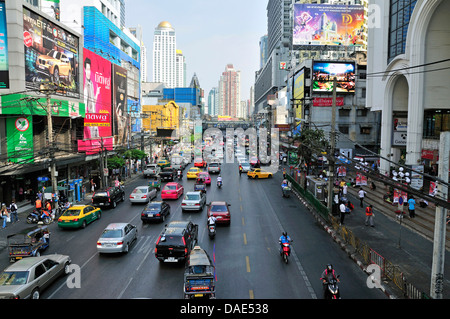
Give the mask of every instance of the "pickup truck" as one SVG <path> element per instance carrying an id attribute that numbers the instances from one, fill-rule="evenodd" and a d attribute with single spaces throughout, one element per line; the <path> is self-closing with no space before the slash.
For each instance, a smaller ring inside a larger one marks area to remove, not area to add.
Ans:
<path id="1" fill-rule="evenodd" d="M 161 181 L 165 181 L 167 180 L 174 181 L 177 175 L 177 171 L 172 167 L 165 167 L 159 174 Z"/>
<path id="2" fill-rule="evenodd" d="M 161 170 L 161 168 L 156 164 L 148 164 L 145 170 L 144 171 L 143 176 L 144 174 L 144 178 L 158 175 Z"/>

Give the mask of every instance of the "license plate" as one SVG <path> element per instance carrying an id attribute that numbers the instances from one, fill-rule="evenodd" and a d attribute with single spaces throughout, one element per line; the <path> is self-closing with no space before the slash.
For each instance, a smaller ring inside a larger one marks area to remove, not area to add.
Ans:
<path id="1" fill-rule="evenodd" d="M 222 216 L 218 216 L 215 218 L 219 219 L 222 219 Z"/>
<path id="2" fill-rule="evenodd" d="M 104 205 L 104 203 L 99 203 L 99 205 Z"/>
<path id="3" fill-rule="evenodd" d="M 170 257 L 166 259 L 165 258 L 165 262 L 176 262 L 177 261 L 174 257 Z"/>
<path id="4" fill-rule="evenodd" d="M 203 294 L 196 294 L 193 296 L 198 297 L 203 297 Z"/>
<path id="5" fill-rule="evenodd" d="M 154 217 L 154 214 L 152 214 L 148 213 L 147 216 L 148 217 Z"/>

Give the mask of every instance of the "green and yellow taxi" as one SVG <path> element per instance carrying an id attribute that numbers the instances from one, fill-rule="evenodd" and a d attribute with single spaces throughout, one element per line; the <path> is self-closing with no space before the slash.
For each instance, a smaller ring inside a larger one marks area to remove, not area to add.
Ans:
<path id="1" fill-rule="evenodd" d="M 161 169 L 166 167 L 170 166 L 170 162 L 166 159 L 161 159 L 157 161 L 157 164 Z"/>
<path id="2" fill-rule="evenodd" d="M 100 219 L 102 212 L 100 208 L 89 205 L 74 205 L 65 211 L 58 219 L 58 226 L 62 228 L 84 228 L 90 223 L 97 219 Z"/>

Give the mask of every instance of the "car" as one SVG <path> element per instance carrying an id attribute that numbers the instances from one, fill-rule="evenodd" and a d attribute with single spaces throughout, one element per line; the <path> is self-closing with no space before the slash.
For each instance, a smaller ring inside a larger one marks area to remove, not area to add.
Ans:
<path id="1" fill-rule="evenodd" d="M 186 175 L 187 179 L 197 179 L 198 176 L 201 171 L 202 173 L 202 170 L 196 167 L 193 167 L 189 169 Z"/>
<path id="2" fill-rule="evenodd" d="M 246 162 L 241 162 L 240 164 L 242 168 L 242 172 L 246 173 L 251 170 L 251 167 L 250 163 Z"/>
<path id="3" fill-rule="evenodd" d="M 197 244 L 198 238 L 198 225 L 193 223 L 192 221 L 171 221 L 161 233 L 157 240 L 155 247 L 155 257 L 161 262 L 176 262 L 185 261 L 193 247 Z"/>
<path id="4" fill-rule="evenodd" d="M 251 157 L 249 162 L 250 162 L 251 167 L 254 168 L 259 168 L 261 163 L 260 164 L 260 160 L 256 157 Z"/>
<path id="5" fill-rule="evenodd" d="M 206 161 L 202 158 L 196 158 L 194 161 L 194 167 L 206 167 L 207 165 Z"/>
<path id="6" fill-rule="evenodd" d="M 156 176 L 160 173 L 161 169 L 157 164 L 148 164 L 146 167 L 146 168 L 143 173 L 144 177 L 151 177 Z"/>
<path id="7" fill-rule="evenodd" d="M 55 83 L 59 85 L 61 81 L 61 78 L 64 78 L 68 84 L 71 84 L 74 70 L 68 56 L 63 53 L 56 50 L 51 50 L 46 54 L 42 54 L 37 57 L 36 62 L 36 69 L 38 73 L 41 73 L 48 77 Z"/>
<path id="8" fill-rule="evenodd" d="M 6 268 L 0 275 L 0 299 L 40 299 L 41 293 L 62 275 L 67 275 L 71 272 L 70 267 L 71 261 L 70 256 L 58 254 L 52 254 L 38 257 L 29 257 L 18 261 Z"/>
<path id="9" fill-rule="evenodd" d="M 102 212 L 100 208 L 89 205 L 74 205 L 66 210 L 58 219 L 58 226 L 63 229 L 68 228 L 85 228 L 89 224 L 94 221 L 101 218 Z"/>
<path id="10" fill-rule="evenodd" d="M 166 199 L 177 199 L 183 194 L 184 190 L 183 186 L 180 184 L 176 182 L 168 182 L 164 187 L 161 192 L 161 197 L 163 200 Z"/>
<path id="11" fill-rule="evenodd" d="M 200 174 L 199 172 L 198 179 L 203 179 L 206 185 L 211 185 L 211 178 L 209 173 L 207 172 L 201 172 Z"/>
<path id="12" fill-rule="evenodd" d="M 161 159 L 157 161 L 157 164 L 161 169 L 165 167 L 170 166 L 170 162 L 168 160 L 164 159 Z"/>
<path id="13" fill-rule="evenodd" d="M 97 241 L 97 251 L 100 253 L 122 253 L 120 252 L 128 253 L 130 246 L 137 241 L 137 234 L 138 234 L 136 226 L 128 223 L 110 223 L 104 230 Z"/>
<path id="14" fill-rule="evenodd" d="M 141 213 L 141 219 L 143 223 L 149 222 L 155 220 L 163 222 L 170 213 L 170 205 L 163 201 L 153 201 L 147 204 L 147 205 Z"/>
<path id="15" fill-rule="evenodd" d="M 220 175 L 221 168 L 219 163 L 213 163 L 215 162 L 208 164 L 208 173 L 219 173 Z"/>
<path id="16" fill-rule="evenodd" d="M 208 208 L 207 213 L 207 217 L 214 216 L 216 219 L 216 224 L 225 224 L 230 225 L 231 221 L 231 214 L 229 208 L 230 204 L 224 201 L 214 201 L 208 204 L 207 203 Z"/>
<path id="17" fill-rule="evenodd" d="M 205 193 L 199 191 L 196 191 L 192 192 L 187 192 L 185 196 L 182 201 L 181 206 L 182 212 L 189 210 L 193 210 L 202 211 L 204 207 L 206 204 L 206 197 Z"/>
<path id="18" fill-rule="evenodd" d="M 271 172 L 263 171 L 259 168 L 255 168 L 247 172 L 248 179 L 249 178 L 257 179 L 262 178 L 272 178 L 273 176 L 273 174 Z"/>
<path id="19" fill-rule="evenodd" d="M 151 186 L 139 186 L 134 189 L 132 193 L 130 194 L 129 199 L 132 204 L 137 203 L 147 203 L 156 198 L 157 196 L 157 189 Z"/>
<path id="20" fill-rule="evenodd" d="M 95 191 L 92 197 L 92 205 L 96 207 L 106 207 L 108 206 L 114 208 L 116 207 L 118 202 L 123 202 L 125 199 L 125 192 L 121 186 L 115 186 L 100 190 Z"/>
<path id="21" fill-rule="evenodd" d="M 174 181 L 176 176 L 177 176 L 177 171 L 172 166 L 168 166 L 163 168 L 159 175 L 162 181 L 171 180 L 169 181 Z"/>

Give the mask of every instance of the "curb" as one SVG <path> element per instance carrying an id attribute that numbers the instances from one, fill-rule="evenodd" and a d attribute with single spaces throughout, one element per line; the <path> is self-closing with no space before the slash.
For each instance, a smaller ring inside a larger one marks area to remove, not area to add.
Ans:
<path id="1" fill-rule="evenodd" d="M 368 272 L 366 267 L 363 262 L 359 259 L 357 255 L 354 251 L 349 249 L 347 243 L 346 245 L 343 241 L 332 227 L 326 223 L 324 219 L 314 210 L 304 198 L 293 189 L 291 190 L 296 196 L 300 202 L 304 205 L 313 216 L 321 225 L 323 228 L 331 237 L 347 254 L 360 268 L 363 271 L 369 276 L 373 273 L 372 272 Z M 389 299 L 399 299 L 383 285 L 381 285 L 381 288 L 376 288 L 381 290 Z"/>

